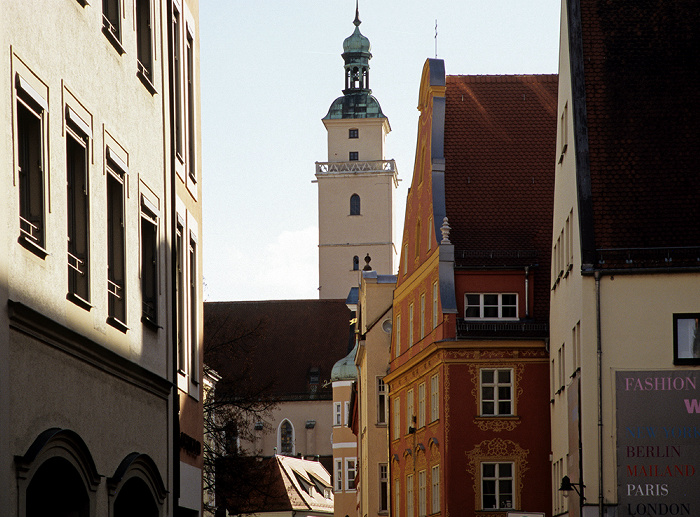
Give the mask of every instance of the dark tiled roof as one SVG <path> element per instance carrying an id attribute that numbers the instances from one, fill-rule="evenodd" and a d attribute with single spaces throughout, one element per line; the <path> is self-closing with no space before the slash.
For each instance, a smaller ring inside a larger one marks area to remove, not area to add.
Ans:
<path id="1" fill-rule="evenodd" d="M 332 398 L 331 386 L 323 387 L 329 380 L 333 365 L 348 354 L 351 342 L 350 321 L 352 314 L 342 300 L 282 300 L 278 301 L 208 302 L 204 303 L 204 340 L 205 362 L 222 376 L 221 387 L 229 380 L 238 389 L 245 387 L 253 392 L 269 385 L 268 394 L 288 400 L 305 400 L 317 398 Z M 309 383 L 310 373 L 313 368 L 319 368 L 319 383 L 315 390 Z M 235 347 L 227 353 L 216 353 L 216 349 L 228 343 L 235 343 Z"/>
<path id="2" fill-rule="evenodd" d="M 580 20 L 587 118 L 594 244 L 596 249 L 609 248 L 680 247 L 700 245 L 700 166 L 697 159 L 700 154 L 700 66 L 697 58 L 700 45 L 700 9 L 694 0 L 667 2 L 659 0 L 636 0 L 632 2 L 611 2 L 607 0 L 580 0 L 581 13 Z"/>
<path id="3" fill-rule="evenodd" d="M 457 266 L 516 267 L 538 264 L 535 299 L 542 307 L 536 307 L 536 314 L 547 315 L 551 245 L 558 79 L 556 75 L 515 75 L 511 76 L 446 76 L 445 154 L 445 171 L 446 212 L 451 227 L 450 240 L 455 246 L 455 261 Z"/>

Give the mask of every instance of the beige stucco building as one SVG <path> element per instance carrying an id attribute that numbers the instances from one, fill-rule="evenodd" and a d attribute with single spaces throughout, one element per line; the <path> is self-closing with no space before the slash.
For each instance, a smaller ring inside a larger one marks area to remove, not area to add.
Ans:
<path id="1" fill-rule="evenodd" d="M 392 272 L 395 259 L 393 197 L 398 184 L 398 174 L 394 160 L 386 160 L 384 150 L 385 139 L 390 130 L 388 118 L 384 115 L 378 102 L 371 94 L 369 75 L 370 44 L 368 39 L 359 32 L 360 19 L 357 13 L 355 20 L 355 32 L 343 42 L 345 85 L 342 96 L 336 99 L 323 119 L 328 135 L 328 161 L 316 163 L 316 181 L 318 185 L 319 227 L 319 295 L 321 299 L 345 299 L 350 289 L 359 285 L 359 272 L 364 264 L 363 260 L 369 253 L 375 269 Z"/>
<path id="2" fill-rule="evenodd" d="M 125 0 L 3 2 L 0 46 L 5 57 L 0 68 L 0 118 L 5 136 L 0 144 L 2 189 L 6 194 L 0 213 L 0 395 L 0 504 L 4 516 L 32 516 L 50 513 L 81 516 L 133 515 L 136 510 L 152 516 L 201 514 L 201 405 L 201 192 L 198 69 L 197 0 Z M 182 469 L 178 461 L 181 430 L 193 446 L 182 451 Z M 177 283 L 172 251 L 178 249 L 181 283 Z M 172 387 L 180 376 L 181 397 Z M 176 237 L 176 224 L 181 219 L 183 232 Z M 177 305 L 182 325 L 174 314 Z"/>
<path id="3" fill-rule="evenodd" d="M 389 396 L 388 389 L 383 380 L 388 371 L 389 366 L 392 323 L 392 309 L 393 293 L 396 283 L 396 275 L 380 275 L 375 271 L 363 271 L 359 294 L 357 333 L 358 345 L 355 362 L 358 372 L 356 409 L 358 414 L 356 429 L 358 442 L 358 471 L 359 481 L 357 485 L 359 510 L 358 515 L 369 516 L 387 515 L 389 511 L 389 447 L 388 434 L 389 412 Z"/>
<path id="4" fill-rule="evenodd" d="M 697 443 L 697 403 L 700 378 L 698 345 L 700 309 L 700 271 L 697 258 L 700 239 L 700 215 L 695 194 L 700 187 L 695 160 L 685 153 L 698 133 L 698 105 L 694 66 L 679 57 L 690 51 L 689 42 L 697 38 L 698 10 L 674 5 L 612 5 L 596 0 L 564 0 L 562 4 L 557 146 L 552 259 L 550 336 L 553 515 L 696 515 L 700 510 L 695 469 L 700 453 Z M 565 475 L 573 490 L 567 499 L 559 488 Z"/>

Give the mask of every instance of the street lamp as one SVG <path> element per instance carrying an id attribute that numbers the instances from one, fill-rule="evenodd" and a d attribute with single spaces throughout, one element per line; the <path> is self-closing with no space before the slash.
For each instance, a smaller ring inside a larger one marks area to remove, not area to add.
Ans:
<path id="1" fill-rule="evenodd" d="M 585 499 L 583 494 L 585 486 L 582 482 L 576 483 L 572 483 L 569 477 L 565 475 L 562 479 L 561 484 L 559 491 L 562 491 L 565 498 L 571 490 L 575 491 L 580 498 L 582 503 Z M 580 492 L 577 487 L 580 487 Z"/>

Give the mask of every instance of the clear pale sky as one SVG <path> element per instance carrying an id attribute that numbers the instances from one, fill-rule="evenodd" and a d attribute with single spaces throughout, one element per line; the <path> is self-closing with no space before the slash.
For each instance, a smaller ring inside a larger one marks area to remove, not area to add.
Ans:
<path id="1" fill-rule="evenodd" d="M 317 187 L 314 183 L 315 161 L 327 161 L 326 131 L 321 120 L 344 86 L 342 43 L 354 31 L 355 0 L 200 0 L 201 85 L 203 157 L 204 276 L 206 301 L 318 298 L 318 250 Z M 468 0 L 398 1 L 360 0 L 361 31 L 371 41 L 370 85 L 393 129 L 386 139 L 386 159 L 395 159 L 401 181 L 395 197 L 396 245 L 400 246 L 406 196 L 412 173 L 417 130 L 419 80 L 425 60 L 436 56 L 435 25 L 437 19 L 437 57 L 444 60 L 447 75 L 558 73 L 560 2 L 556 0 Z"/>

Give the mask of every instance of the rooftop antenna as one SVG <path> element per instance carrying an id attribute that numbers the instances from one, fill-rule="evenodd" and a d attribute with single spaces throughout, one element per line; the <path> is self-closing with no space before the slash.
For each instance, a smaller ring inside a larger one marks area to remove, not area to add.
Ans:
<path id="1" fill-rule="evenodd" d="M 435 58 L 437 59 L 438 52 L 437 51 L 438 33 L 438 23 L 436 18 L 435 23 Z"/>

